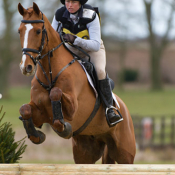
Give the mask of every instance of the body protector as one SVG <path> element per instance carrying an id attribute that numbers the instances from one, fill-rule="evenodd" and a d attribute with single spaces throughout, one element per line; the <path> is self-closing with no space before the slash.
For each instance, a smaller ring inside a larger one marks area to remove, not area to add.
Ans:
<path id="1" fill-rule="evenodd" d="M 89 33 L 86 25 L 94 20 L 96 16 L 96 12 L 92 6 L 85 4 L 80 9 L 78 16 L 79 20 L 78 23 L 74 24 L 71 20 L 69 16 L 70 16 L 70 14 L 67 10 L 65 6 L 57 10 L 55 16 L 56 20 L 61 22 L 63 25 L 63 32 L 66 34 L 70 34 L 75 35 L 81 38 L 85 39 L 89 39 Z"/>

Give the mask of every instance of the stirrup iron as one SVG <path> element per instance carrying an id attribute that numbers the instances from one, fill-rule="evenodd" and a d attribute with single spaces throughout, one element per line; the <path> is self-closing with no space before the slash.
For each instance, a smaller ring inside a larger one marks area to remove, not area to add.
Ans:
<path id="1" fill-rule="evenodd" d="M 106 110 L 105 115 L 106 113 L 106 119 L 109 126 L 109 127 L 113 127 L 114 126 L 118 123 L 124 120 L 123 119 L 123 118 L 119 110 L 113 106 L 108 107 L 110 108 L 107 107 Z M 116 110 L 120 117 L 120 119 L 115 122 L 111 123 L 108 118 L 108 113 L 109 109 L 111 109 Z"/>

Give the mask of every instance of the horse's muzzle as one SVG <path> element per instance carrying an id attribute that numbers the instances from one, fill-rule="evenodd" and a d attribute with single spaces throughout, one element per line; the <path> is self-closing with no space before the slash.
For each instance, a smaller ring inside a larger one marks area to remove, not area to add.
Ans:
<path id="1" fill-rule="evenodd" d="M 24 67 L 20 64 L 21 73 L 26 76 L 31 76 L 35 74 L 35 67 L 31 65 L 28 65 Z"/>
<path id="2" fill-rule="evenodd" d="M 31 73 L 33 69 L 33 66 L 31 65 L 27 65 L 26 67 L 26 71 L 27 73 Z"/>

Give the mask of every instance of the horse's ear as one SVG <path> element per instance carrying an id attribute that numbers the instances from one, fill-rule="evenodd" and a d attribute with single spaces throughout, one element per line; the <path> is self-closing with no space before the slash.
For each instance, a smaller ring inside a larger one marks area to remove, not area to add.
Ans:
<path id="1" fill-rule="evenodd" d="M 33 4 L 33 9 L 38 16 L 40 14 L 40 10 L 38 6 L 34 1 Z"/>
<path id="2" fill-rule="evenodd" d="M 21 15 L 24 16 L 26 10 L 21 4 L 20 2 L 18 5 L 18 10 Z"/>

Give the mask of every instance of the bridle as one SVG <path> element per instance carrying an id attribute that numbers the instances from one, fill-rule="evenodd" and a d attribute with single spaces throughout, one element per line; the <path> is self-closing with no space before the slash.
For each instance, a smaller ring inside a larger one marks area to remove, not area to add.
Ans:
<path id="1" fill-rule="evenodd" d="M 42 59 L 41 54 L 43 50 L 45 42 L 45 38 L 47 35 L 47 42 L 49 41 L 46 29 L 45 28 L 43 17 L 43 12 L 42 15 L 42 20 L 21 20 L 22 23 L 43 23 L 42 32 L 41 47 L 40 45 L 39 50 L 28 48 L 23 48 L 22 50 L 23 54 L 29 55 L 35 65 L 37 64 L 40 59 Z M 36 53 L 38 54 L 35 58 L 30 54 L 28 52 Z"/>
<path id="2" fill-rule="evenodd" d="M 47 31 L 44 24 L 45 23 L 43 18 L 43 14 L 41 11 L 42 15 L 42 20 L 21 20 L 22 23 L 43 23 L 42 32 L 41 46 L 40 46 L 39 50 L 34 49 L 30 48 L 23 48 L 22 50 L 23 54 L 28 55 L 32 60 L 35 66 L 38 64 L 41 68 L 46 79 L 48 83 L 48 85 L 47 85 L 40 81 L 36 74 L 35 75 L 36 78 L 40 85 L 44 88 L 50 92 L 50 91 L 54 86 L 59 76 L 63 71 L 77 60 L 75 57 L 70 63 L 69 63 L 64 67 L 63 67 L 57 75 L 53 81 L 52 77 L 52 73 L 50 59 L 53 55 L 53 51 L 54 51 L 59 48 L 62 44 L 66 44 L 65 43 L 61 36 L 62 41 L 59 45 L 54 48 L 46 53 L 47 54 L 42 55 L 42 52 L 44 47 L 45 41 L 45 37 L 47 37 L 47 43 L 49 42 L 48 35 L 47 36 Z M 49 68 L 50 80 L 45 71 L 40 61 L 40 60 L 44 58 L 46 56 L 48 56 Z M 29 53 L 28 52 L 36 53 L 38 54 L 35 58 Z"/>

